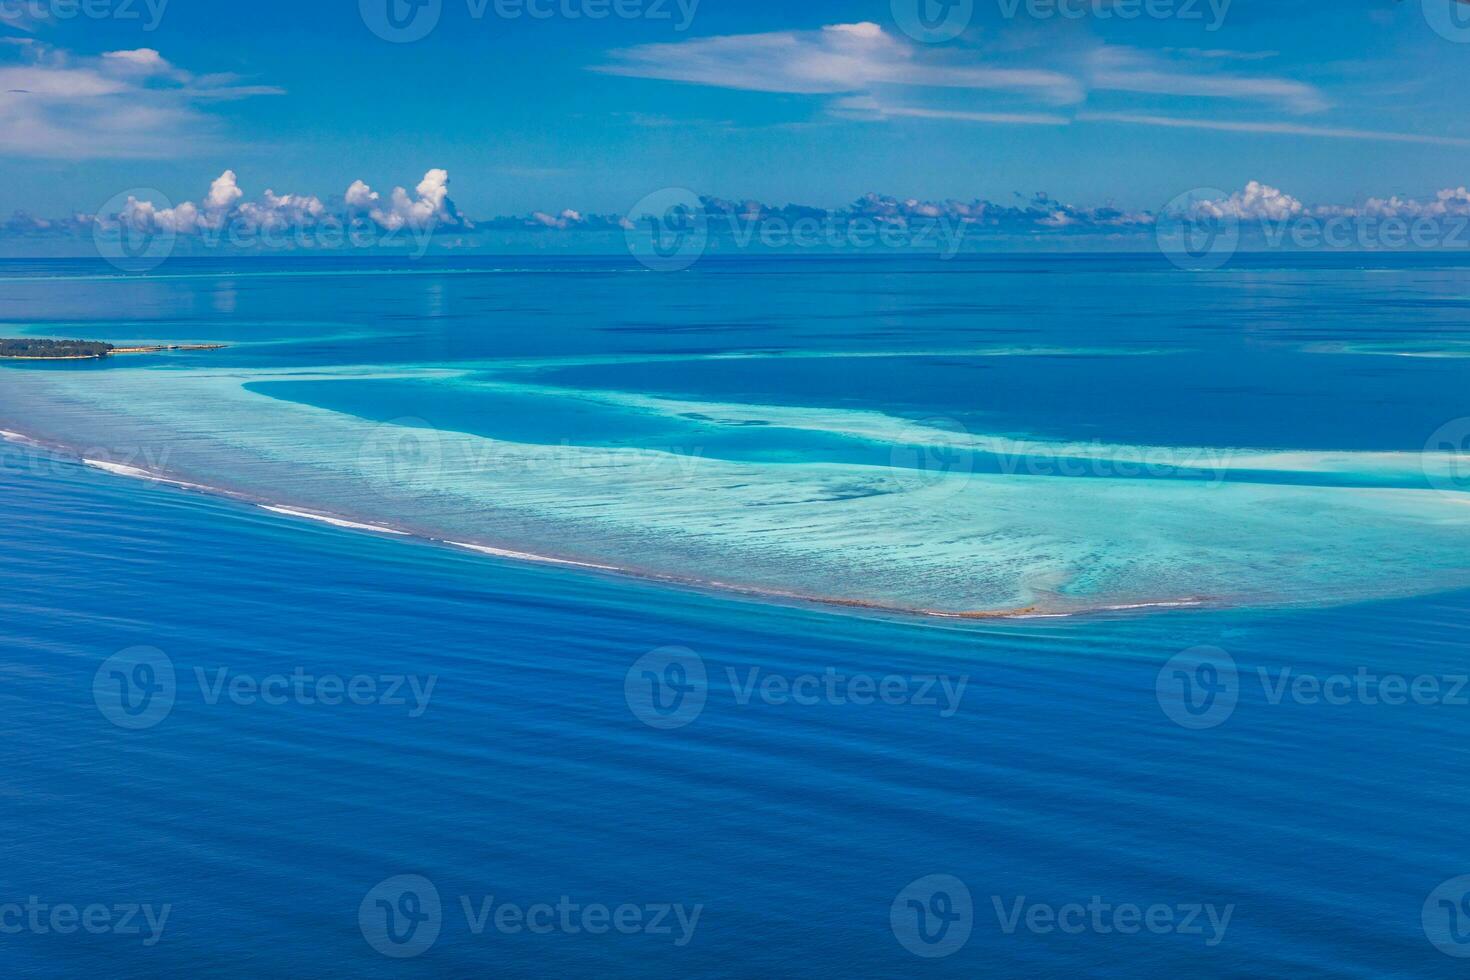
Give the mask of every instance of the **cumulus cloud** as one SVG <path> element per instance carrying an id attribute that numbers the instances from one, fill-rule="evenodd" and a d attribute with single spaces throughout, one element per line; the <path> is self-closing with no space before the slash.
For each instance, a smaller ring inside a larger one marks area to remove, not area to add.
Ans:
<path id="1" fill-rule="evenodd" d="M 498 231 L 541 235 L 616 234 L 639 227 L 649 214 L 596 214 L 570 206 L 472 222 L 461 214 L 448 195 L 448 173 L 434 168 L 411 191 L 401 186 L 381 195 L 362 180 L 353 181 L 341 195 L 327 198 L 267 189 L 254 198 L 246 193 L 233 170 L 223 171 L 199 200 L 175 204 L 131 197 L 112 214 L 47 219 L 20 211 L 0 222 L 0 234 L 12 238 L 89 235 L 96 229 L 124 227 L 141 232 L 167 232 L 228 245 L 257 234 L 268 245 L 267 233 L 322 229 L 340 241 L 343 229 L 380 231 L 367 244 L 389 243 L 402 231 L 416 241 L 470 248 L 487 243 L 484 233 Z M 1032 238 L 1096 236 L 1141 242 L 1166 215 L 1103 204 L 1070 204 L 1043 193 L 1015 196 L 1005 201 L 918 198 L 871 193 L 836 208 L 792 203 L 776 205 L 753 199 L 696 198 L 684 212 L 685 220 L 703 222 L 711 237 L 753 242 L 764 228 L 784 233 L 802 228 L 918 231 L 938 229 L 946 240 L 979 240 L 988 235 Z M 1281 189 L 1253 179 L 1237 191 L 1182 205 L 1166 217 L 1266 226 L 1341 217 L 1370 224 L 1385 219 L 1470 218 L 1470 190 L 1461 185 L 1425 198 L 1389 195 L 1351 204 L 1308 204 Z M 438 239 L 438 233 L 453 230 L 456 234 Z"/>
<path id="2" fill-rule="evenodd" d="M 450 177 L 447 170 L 429 170 L 413 191 L 417 197 L 409 197 L 409 192 L 400 187 L 393 188 L 388 207 L 373 207 L 369 211 L 371 218 L 389 232 L 407 228 L 417 231 L 434 226 L 459 226 L 462 221 L 450 198 Z M 363 184 L 362 191 L 374 200 L 379 197 Z M 356 188 L 360 181 L 354 183 L 348 192 Z"/>
<path id="3" fill-rule="evenodd" d="M 375 192 L 361 179 L 353 181 L 347 190 L 344 198 L 347 206 L 354 211 L 365 212 L 375 208 L 381 197 Z"/>
<path id="4" fill-rule="evenodd" d="M 445 169 L 430 169 L 416 186 L 412 195 L 403 187 L 394 187 L 385 205 L 381 195 L 362 180 L 355 180 L 345 192 L 344 201 L 349 213 L 368 216 L 380 227 L 387 231 L 431 229 L 437 227 L 466 227 L 470 224 L 459 212 L 448 195 L 449 176 Z"/>
<path id="5" fill-rule="evenodd" d="M 1273 187 L 1253 180 L 1247 183 L 1244 189 L 1222 199 L 1198 201 L 1193 206 L 1195 214 L 1206 218 L 1232 218 L 1242 220 L 1258 220 L 1283 221 L 1302 214 L 1307 210 L 1299 200 Z"/>
<path id="6" fill-rule="evenodd" d="M 222 175 L 214 180 L 211 184 L 209 193 L 206 199 L 206 207 L 214 211 L 226 211 L 243 197 L 243 192 L 238 188 L 237 175 L 233 170 L 226 170 Z"/>
<path id="7" fill-rule="evenodd" d="M 1298 219 L 1326 219 L 1341 218 L 1356 219 L 1368 223 L 1391 219 L 1438 219 L 1470 217 L 1470 190 L 1463 186 L 1440 190 L 1432 198 L 1416 198 L 1397 195 L 1370 197 L 1359 203 L 1348 204 L 1324 203 L 1309 205 L 1281 190 L 1257 181 L 1249 181 L 1242 190 L 1221 198 L 1196 201 L 1183 208 L 1179 216 L 1206 220 L 1231 219 L 1246 222 L 1286 222 Z"/>
<path id="8" fill-rule="evenodd" d="M 1457 188 L 1440 190 L 1433 200 L 1419 200 L 1402 198 L 1396 195 L 1385 198 L 1370 198 L 1359 208 L 1347 212 L 1374 218 L 1425 218 L 1470 217 L 1470 192 L 1463 185 Z"/>
<path id="9" fill-rule="evenodd" d="M 390 206 L 382 207 L 380 198 L 363 180 L 354 181 L 345 192 L 342 209 L 334 210 L 316 196 L 307 194 L 279 194 L 268 188 L 257 199 L 247 200 L 234 170 L 226 170 L 212 182 L 203 201 L 166 205 L 130 196 L 115 215 L 98 215 L 100 223 L 114 222 L 140 232 L 170 232 L 175 234 L 205 236 L 225 230 L 244 235 L 315 228 L 329 222 L 340 225 L 366 219 L 383 231 L 433 231 L 445 228 L 465 229 L 473 226 L 460 215 L 448 195 L 448 173 L 435 168 L 417 186 L 414 198 L 401 186 L 393 189 Z"/>

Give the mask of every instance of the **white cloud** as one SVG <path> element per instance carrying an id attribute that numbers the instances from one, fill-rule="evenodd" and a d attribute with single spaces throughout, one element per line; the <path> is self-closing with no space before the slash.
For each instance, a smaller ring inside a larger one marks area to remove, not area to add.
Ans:
<path id="1" fill-rule="evenodd" d="M 101 57 L 101 65 L 106 70 L 115 73 L 141 77 L 154 76 L 164 76 L 179 77 L 183 80 L 188 80 L 188 74 L 177 69 L 161 56 L 157 50 L 149 48 L 105 52 Z"/>
<path id="2" fill-rule="evenodd" d="M 561 230 L 579 227 L 585 224 L 586 220 L 580 211 L 573 209 L 567 208 L 554 215 L 539 211 L 533 212 L 530 217 L 530 221 L 543 227 Z"/>
<path id="3" fill-rule="evenodd" d="M 1197 201 L 1192 208 L 1197 215 L 1210 218 L 1233 218 L 1243 220 L 1262 220 L 1281 221 L 1303 214 L 1306 210 L 1302 202 L 1278 189 L 1256 181 L 1249 181 L 1243 190 L 1222 199 Z"/>
<path id="4" fill-rule="evenodd" d="M 172 157 L 202 148 L 218 137 L 219 119 L 201 110 L 202 105 L 216 101 L 282 93 L 272 86 L 241 86 L 229 75 L 196 76 L 174 66 L 151 47 L 108 52 L 98 57 L 82 57 L 29 40 L 25 43 L 0 46 L 0 155 L 69 159 L 144 157 Z"/>
<path id="5" fill-rule="evenodd" d="M 367 211 L 372 220 L 385 230 L 396 231 L 402 229 L 423 230 L 438 226 L 460 226 L 464 220 L 458 213 L 448 196 L 448 172 L 442 169 L 430 169 L 414 190 L 417 197 L 411 197 L 404 187 L 395 187 L 390 196 L 388 206 L 382 206 L 380 196 L 361 180 L 355 182 L 347 189 L 346 200 L 349 207 L 358 211 Z"/>
<path id="6" fill-rule="evenodd" d="M 213 181 L 201 205 L 188 201 L 168 207 L 130 197 L 117 215 L 98 216 L 103 223 L 116 221 L 140 231 L 167 231 L 179 234 L 201 235 L 226 229 L 243 234 L 311 228 L 329 219 L 340 218 L 345 222 L 379 200 L 362 180 L 353 182 L 346 196 L 347 214 L 334 216 L 324 202 L 314 195 L 278 194 L 269 188 L 256 200 L 245 200 L 234 170 L 227 170 Z M 373 209 L 371 219 L 387 232 L 402 229 L 431 230 L 437 227 L 469 227 L 447 197 L 448 172 L 432 169 L 418 186 L 418 199 L 409 198 L 403 188 L 395 188 L 393 210 Z"/>
<path id="7" fill-rule="evenodd" d="M 345 201 L 348 207 L 355 211 L 367 211 L 376 206 L 380 199 L 379 195 L 375 192 L 363 181 L 359 179 L 354 181 L 349 187 L 345 195 Z"/>
<path id="8" fill-rule="evenodd" d="M 1328 126 L 1319 126 L 1271 121 L 1236 121 L 1115 112 L 1083 112 L 1076 117 L 1079 122 L 1104 122 L 1172 128 L 1202 129 L 1229 132 L 1273 134 L 1352 140 L 1407 143 L 1446 146 L 1470 146 L 1470 139 Z"/>
<path id="9" fill-rule="evenodd" d="M 847 118 L 866 119 L 914 118 L 932 120 L 945 120 L 1006 125 L 1031 125 L 1062 126 L 1071 125 L 1071 118 L 1054 113 L 1032 112 L 991 112 L 929 108 L 918 106 L 887 104 L 871 96 L 852 96 L 835 100 L 830 107 L 834 114 Z"/>
<path id="10" fill-rule="evenodd" d="M 5 27 L 26 32 L 35 32 L 44 22 L 43 11 L 36 9 L 35 5 L 28 4 L 0 3 L 0 27 Z M 5 38 L 0 41 L 11 43 L 23 40 Z"/>
<path id="11" fill-rule="evenodd" d="M 1359 209 L 1335 209 L 1342 213 L 1359 215 L 1371 218 L 1422 218 L 1465 217 L 1470 216 L 1470 192 L 1463 185 L 1457 188 L 1440 190 L 1433 200 L 1425 201 L 1401 198 L 1396 195 L 1385 198 L 1369 198 Z"/>
<path id="12" fill-rule="evenodd" d="M 226 170 L 222 175 L 211 183 L 210 191 L 206 199 L 206 207 L 213 211 L 226 211 L 243 197 L 243 193 L 238 186 L 236 173 L 232 170 Z"/>
<path id="13" fill-rule="evenodd" d="M 1281 56 L 1280 52 L 1273 50 L 1247 51 L 1220 48 L 1206 49 L 1191 47 L 1182 48 L 1163 48 L 1165 53 L 1182 55 L 1191 57 L 1215 60 L 1238 61 L 1256 61 L 1267 60 Z"/>
<path id="14" fill-rule="evenodd" d="M 1078 102 L 1084 94 L 1078 81 L 1066 74 L 1045 69 L 949 64 L 938 59 L 934 52 L 886 33 L 878 24 L 864 23 L 831 25 L 816 31 L 793 31 L 710 37 L 674 43 L 647 44 L 611 52 L 615 63 L 594 69 L 609 74 L 677 81 L 743 90 L 798 94 L 844 94 L 864 92 L 883 85 L 914 86 L 1026 92 L 1056 104 Z"/>
<path id="15" fill-rule="evenodd" d="M 313 226 L 328 214 L 325 205 L 313 195 L 277 195 L 272 189 L 267 189 L 259 202 L 244 202 L 238 208 L 239 218 L 246 229 L 250 231 L 262 229 L 272 231 Z"/>
<path id="16" fill-rule="evenodd" d="M 1290 79 L 1266 76 L 1240 76 L 1212 70 L 1198 71 L 1196 65 L 1173 62 L 1160 63 L 1136 50 L 1122 47 L 1102 47 L 1091 55 L 1090 83 L 1094 89 L 1174 96 L 1243 100 L 1262 102 L 1297 115 L 1325 110 L 1331 106 L 1324 94 L 1314 86 Z"/>
<path id="17" fill-rule="evenodd" d="M 1249 221 L 1329 220 L 1343 218 L 1361 221 L 1368 225 L 1386 219 L 1429 220 L 1470 217 L 1470 190 L 1463 186 L 1440 190 L 1430 199 L 1407 198 L 1394 195 L 1387 197 L 1370 197 L 1358 205 L 1322 204 L 1309 206 L 1291 195 L 1258 181 L 1250 181 L 1242 190 L 1223 198 L 1193 202 L 1183 213 L 1206 219 L 1228 218 Z"/>

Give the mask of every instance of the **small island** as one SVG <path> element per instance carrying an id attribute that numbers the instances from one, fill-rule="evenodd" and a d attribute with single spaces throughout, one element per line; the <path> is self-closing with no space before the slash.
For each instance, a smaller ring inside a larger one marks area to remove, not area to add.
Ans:
<path id="1" fill-rule="evenodd" d="M 175 345 L 161 345 L 134 347 L 118 347 L 109 343 L 93 341 L 38 339 L 14 339 L 0 338 L 0 358 L 40 360 L 64 360 L 97 359 L 123 354 L 141 354 L 171 351 L 190 351 L 222 349 L 226 344 Z"/>

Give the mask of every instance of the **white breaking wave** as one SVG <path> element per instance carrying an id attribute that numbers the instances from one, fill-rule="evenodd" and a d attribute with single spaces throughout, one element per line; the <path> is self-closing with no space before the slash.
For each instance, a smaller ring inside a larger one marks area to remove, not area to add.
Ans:
<path id="1" fill-rule="evenodd" d="M 335 527 L 401 536 L 410 536 L 408 532 L 383 526 L 352 521 L 345 519 L 283 506 L 261 504 L 261 509 L 277 514 L 321 522 Z"/>

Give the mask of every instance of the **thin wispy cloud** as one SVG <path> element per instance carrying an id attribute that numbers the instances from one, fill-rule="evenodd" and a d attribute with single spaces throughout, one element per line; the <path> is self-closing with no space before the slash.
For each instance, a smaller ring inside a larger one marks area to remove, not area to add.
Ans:
<path id="1" fill-rule="evenodd" d="M 1091 55 L 1089 82 L 1092 89 L 1196 98 L 1242 100 L 1263 103 L 1296 114 L 1319 112 L 1332 107 L 1327 97 L 1315 86 L 1283 77 L 1238 75 L 1211 69 L 1201 70 L 1199 63 L 1159 62 L 1133 49 L 1104 46 Z"/>
<path id="2" fill-rule="evenodd" d="M 32 33 L 38 30 L 45 22 L 42 12 L 36 5 L 28 4 L 0 3 L 0 28 L 6 28 L 27 33 Z"/>
<path id="3" fill-rule="evenodd" d="M 1171 128 L 1199 129 L 1228 132 L 1272 134 L 1355 140 L 1463 147 L 1470 146 L 1470 138 L 1464 138 L 1340 127 L 1308 125 L 1290 122 L 1268 121 L 1237 121 L 1112 112 L 1085 112 L 1076 116 L 1079 122 L 1110 123 Z"/>
<path id="4" fill-rule="evenodd" d="M 1004 125 L 1069 126 L 1073 120 L 1068 116 L 1054 113 L 1036 112 L 998 112 L 945 109 L 906 105 L 886 104 L 871 96 L 856 96 L 836 100 L 830 107 L 834 114 L 844 118 L 880 120 L 892 118 L 907 118 L 969 122 Z"/>
<path id="5" fill-rule="evenodd" d="M 1280 57 L 1280 52 L 1275 50 L 1247 51 L 1219 48 L 1207 48 L 1187 47 L 1183 48 L 1163 48 L 1163 53 L 1183 55 L 1189 57 L 1226 61 L 1262 61 Z"/>
<path id="6" fill-rule="evenodd" d="M 1459 138 L 1300 122 L 1299 118 L 1333 109 L 1333 100 L 1318 86 L 1284 76 L 1241 71 L 1245 64 L 1275 58 L 1278 52 L 1169 47 L 1156 54 L 1121 46 L 1099 46 L 1086 51 L 1051 52 L 1056 64 L 992 65 L 975 49 L 936 51 L 889 33 L 874 23 L 831 25 L 820 30 L 722 36 L 632 47 L 612 52 L 609 63 L 593 68 L 602 73 L 750 91 L 831 96 L 825 107 L 833 118 L 861 121 L 912 119 L 989 125 L 1064 126 L 1079 121 L 1266 134 L 1459 146 L 1470 144 Z M 1287 118 L 1247 120 L 1159 113 L 1160 101 L 1269 109 Z M 1095 93 L 1148 97 L 1148 109 L 1086 110 L 1079 106 Z M 941 90 L 973 92 L 969 105 L 941 95 Z M 981 98 L 1005 96 L 997 104 L 972 104 Z"/>
<path id="7" fill-rule="evenodd" d="M 704 38 L 675 43 L 647 44 L 611 52 L 612 63 L 592 68 L 607 74 L 675 81 L 741 90 L 792 94 L 833 95 L 863 92 L 885 85 L 1024 92 L 1057 105 L 1080 101 L 1085 92 L 1075 77 L 1045 68 L 994 66 L 986 64 L 956 65 L 940 61 L 934 52 L 895 37 L 875 23 L 834 24 L 815 31 L 792 31 Z"/>
<path id="8" fill-rule="evenodd" d="M 233 75 L 197 75 L 172 64 L 157 51 L 149 48 L 113 51 L 86 58 L 33 41 L 0 47 L 0 154 L 61 159 L 164 157 L 202 148 L 218 136 L 219 121 L 201 107 L 209 103 L 285 93 L 279 87 L 243 84 Z"/>

